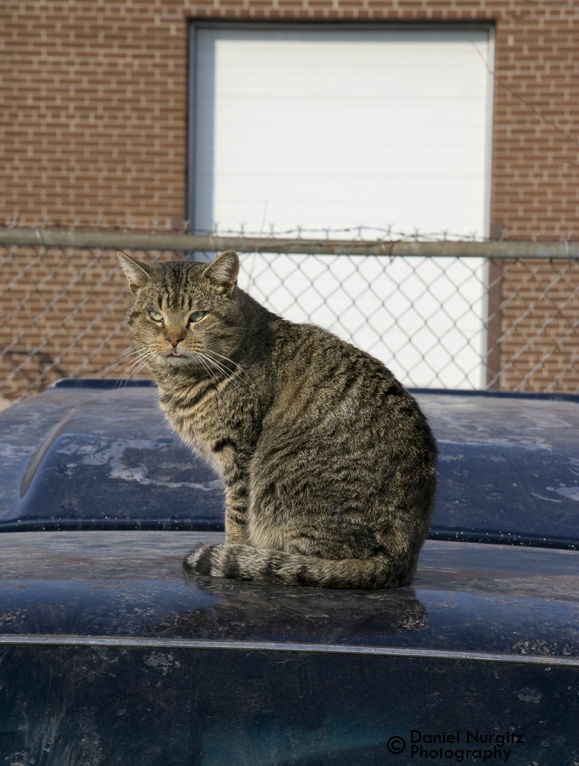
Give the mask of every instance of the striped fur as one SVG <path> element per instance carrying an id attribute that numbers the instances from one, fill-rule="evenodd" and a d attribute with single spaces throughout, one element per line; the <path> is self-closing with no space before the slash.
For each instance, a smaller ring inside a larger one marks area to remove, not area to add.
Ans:
<path id="1" fill-rule="evenodd" d="M 225 545 L 199 545 L 184 561 L 187 568 L 201 575 L 342 588 L 388 588 L 408 584 L 415 570 L 418 554 L 429 527 L 435 491 L 436 444 L 418 404 L 380 361 L 315 326 L 293 324 L 271 313 L 236 286 L 239 263 L 236 254 L 228 250 L 211 264 L 191 263 L 143 264 L 119 253 L 134 299 L 126 314 L 137 351 L 158 383 L 160 406 L 172 427 L 188 445 L 203 454 L 223 478 L 226 488 Z"/>

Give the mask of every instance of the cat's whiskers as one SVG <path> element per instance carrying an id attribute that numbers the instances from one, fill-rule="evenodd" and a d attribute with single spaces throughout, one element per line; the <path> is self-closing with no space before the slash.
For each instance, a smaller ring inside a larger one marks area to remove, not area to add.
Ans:
<path id="1" fill-rule="evenodd" d="M 200 354 L 196 354 L 196 357 L 201 364 L 204 369 L 212 380 L 219 382 L 219 378 L 215 372 L 206 360 Z"/>
<path id="2" fill-rule="evenodd" d="M 126 364 L 131 360 L 127 358 L 136 353 L 134 346 L 129 346 L 122 351 L 114 362 L 106 368 L 105 372 L 111 372 L 115 370 L 120 364 Z"/>
<path id="3" fill-rule="evenodd" d="M 230 377 L 234 373 L 238 367 L 237 363 L 225 356 L 211 349 L 205 349 L 204 353 L 206 357 L 208 357 L 215 366 L 220 369 Z M 224 361 L 229 363 L 232 367 L 228 367 L 227 365 L 220 361 L 222 358 Z M 215 359 L 216 356 L 221 359 Z"/>
<path id="4" fill-rule="evenodd" d="M 223 379 L 228 380 L 234 385 L 238 387 L 241 385 L 239 380 L 234 375 L 236 372 L 237 365 L 233 362 L 229 360 L 234 367 L 231 369 L 218 360 L 212 357 L 212 352 L 207 348 L 204 352 L 196 352 L 199 360 L 205 363 L 209 369 L 210 374 L 217 380 L 220 376 Z"/>
<path id="5" fill-rule="evenodd" d="M 120 380 L 128 382 L 130 380 L 134 379 L 137 374 L 144 368 L 145 368 L 148 362 L 157 355 L 149 349 L 131 349 L 134 355 L 134 358 L 126 360 L 130 353 L 125 354 L 123 359 L 118 361 L 125 361 L 125 365 Z"/>
<path id="6" fill-rule="evenodd" d="M 128 363 L 129 365 L 143 361 L 144 362 L 148 361 L 154 358 L 156 354 L 153 350 L 146 348 L 138 348 L 134 350 L 134 356 L 135 358 Z"/>
<path id="7" fill-rule="evenodd" d="M 121 365 L 123 365 L 119 379 L 122 380 L 126 373 L 127 367 L 133 365 L 135 360 L 131 358 L 139 352 L 132 345 L 123 350 L 117 359 L 106 371 L 109 372 L 113 372 Z"/>
<path id="8" fill-rule="evenodd" d="M 217 356 L 233 366 L 233 369 L 229 371 L 229 376 L 231 379 L 235 372 L 236 376 L 233 380 L 240 390 L 243 387 L 241 378 L 243 378 L 243 384 L 255 392 L 255 386 L 247 379 L 246 372 L 243 366 L 240 365 L 230 358 L 212 349 L 206 349 L 205 353 L 215 356 Z M 218 360 L 213 359 L 213 362 L 217 364 Z"/>
<path id="9" fill-rule="evenodd" d="M 234 371 L 231 370 L 217 360 L 211 357 L 207 350 L 204 352 L 196 352 L 196 356 L 201 360 L 202 360 L 206 363 L 208 368 L 215 371 L 219 373 L 226 378 L 230 378 Z"/>
<path id="10" fill-rule="evenodd" d="M 233 365 L 236 369 L 239 365 L 237 363 L 228 357 L 218 352 L 213 349 L 205 349 L 205 353 L 211 354 L 211 355 L 219 357 Z"/>
<path id="11" fill-rule="evenodd" d="M 128 356 L 132 354 L 136 353 L 137 349 L 132 345 L 131 345 L 126 348 L 120 353 L 118 358 L 115 363 L 115 365 L 122 361 Z"/>

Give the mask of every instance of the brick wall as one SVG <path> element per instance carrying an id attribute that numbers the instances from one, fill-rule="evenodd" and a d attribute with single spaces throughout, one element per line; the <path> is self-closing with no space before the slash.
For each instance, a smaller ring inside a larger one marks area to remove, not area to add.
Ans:
<path id="1" fill-rule="evenodd" d="M 105 0 L 4 0 L 0 5 L 0 224 L 60 226 L 149 229 L 182 229 L 186 203 L 187 19 L 305 20 L 495 22 L 495 86 L 491 224 L 493 237 L 561 239 L 579 231 L 579 4 L 574 0 L 390 0 L 209 0 L 193 4 L 178 0 L 122 0 L 114 4 Z M 571 323 L 578 321 L 577 299 L 568 305 Z M 507 305 L 503 319 L 503 331 L 514 323 Z M 505 280 L 517 280 L 517 272 L 505 267 Z M 579 386 L 577 371 L 567 385 Z M 72 303 L 83 299 L 80 292 L 71 294 Z M 515 331 L 523 333 L 525 326 L 518 323 Z M 549 280 L 548 264 L 542 278 Z"/>
<path id="2" fill-rule="evenodd" d="M 220 0 L 189 5 L 178 0 L 100 1 L 5 0 L 0 6 L 0 78 L 3 137 L 0 141 L 0 165 L 3 181 L 0 193 L 0 221 L 9 223 L 17 212 L 22 226 L 48 220 L 51 225 L 124 226 L 151 228 L 155 219 L 163 229 L 178 226 L 185 214 L 187 18 L 391 20 L 404 21 L 495 21 L 495 120 L 492 177 L 492 230 L 512 238 L 562 238 L 579 226 L 579 3 L 520 0 L 503 1 L 441 0 Z"/>
<path id="3" fill-rule="evenodd" d="M 0 143 L 0 166 L 5 179 L 1 193 L 0 216 L 5 222 L 18 213 L 21 226 L 47 221 L 52 225 L 69 225 L 76 220 L 85 226 L 125 226 L 128 220 L 133 227 L 150 229 L 157 218 L 160 227 L 169 228 L 183 220 L 185 175 L 186 19 L 178 3 L 140 2 L 28 2 L 9 0 L 0 4 L 0 76 L 5 137 Z"/>
<path id="4" fill-rule="evenodd" d="M 579 392 L 579 363 L 577 337 L 577 329 L 579 318 L 579 261 L 538 261 L 522 260 L 504 264 L 500 288 L 503 307 L 501 321 L 500 361 L 501 369 L 498 387 L 507 390 L 567 392 Z"/>

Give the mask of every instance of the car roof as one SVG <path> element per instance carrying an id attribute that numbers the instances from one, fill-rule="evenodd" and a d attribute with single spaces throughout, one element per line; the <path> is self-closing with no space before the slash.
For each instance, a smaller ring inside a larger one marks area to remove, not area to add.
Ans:
<path id="1" fill-rule="evenodd" d="M 411 586 L 392 590 L 354 591 L 249 583 L 188 575 L 182 565 L 183 555 L 198 541 L 222 542 L 224 533 L 173 532 L 93 531 L 79 532 L 16 533 L 4 536 L 0 583 L 0 637 L 3 643 L 47 644 L 229 648 L 302 652 L 357 653 L 538 663 L 577 665 L 579 654 L 579 570 L 576 551 L 427 541 L 422 551 L 417 575 Z"/>
<path id="2" fill-rule="evenodd" d="M 144 380 L 123 385 L 117 381 L 65 380 L 43 393 L 12 406 L 0 414 L 0 531 L 103 529 L 177 529 L 206 532 L 223 530 L 223 489 L 220 481 L 201 458 L 193 453 L 169 430 L 157 405 L 157 389 Z M 438 489 L 430 535 L 431 539 L 575 549 L 579 548 L 579 397 L 570 395 L 543 395 L 417 390 L 413 392 L 428 418 L 439 444 Z"/>
<path id="3" fill-rule="evenodd" d="M 576 397 L 542 397 L 417 391 L 417 395 L 439 442 L 439 489 L 431 534 L 421 552 L 416 576 L 410 586 L 393 590 L 345 591 L 229 581 L 188 575 L 181 564 L 186 553 L 199 541 L 223 542 L 222 485 L 204 462 L 180 443 L 163 422 L 154 386 L 90 382 L 65 382 L 0 414 L 0 531 L 4 530 L 0 571 L 0 638 L 4 644 L 160 647 L 197 647 L 289 652 L 358 653 L 576 666 L 579 655 L 579 575 L 576 479 L 579 462 L 576 437 L 579 415 Z"/>

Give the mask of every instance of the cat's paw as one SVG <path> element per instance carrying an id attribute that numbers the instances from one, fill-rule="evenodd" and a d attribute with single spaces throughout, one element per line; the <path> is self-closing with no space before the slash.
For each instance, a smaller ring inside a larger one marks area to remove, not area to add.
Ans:
<path id="1" fill-rule="evenodd" d="M 212 569 L 213 558 L 215 549 L 222 547 L 205 543 L 200 543 L 195 547 L 185 559 L 184 564 L 185 568 L 199 575 L 210 576 L 213 574 Z"/>

